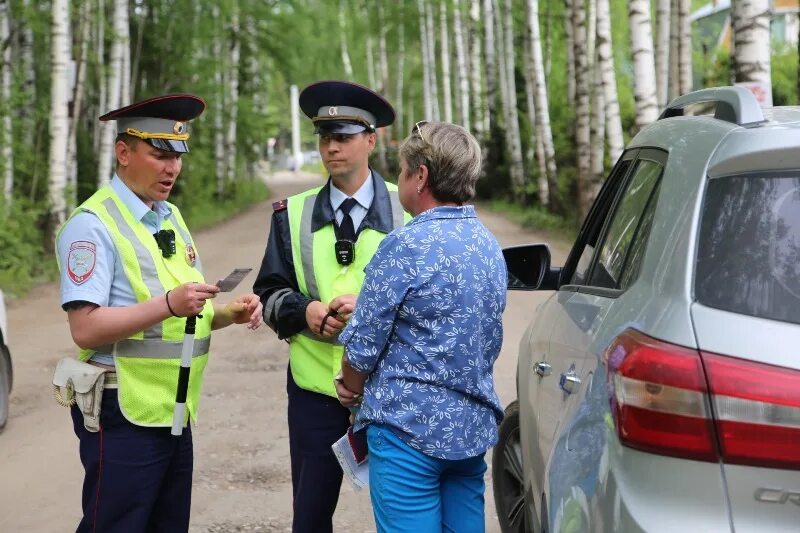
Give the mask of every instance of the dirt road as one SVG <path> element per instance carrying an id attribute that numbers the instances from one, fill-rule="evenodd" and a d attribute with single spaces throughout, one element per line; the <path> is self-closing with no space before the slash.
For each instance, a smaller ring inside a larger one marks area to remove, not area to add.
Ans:
<path id="1" fill-rule="evenodd" d="M 191 532 L 291 531 L 291 495 L 285 386 L 288 347 L 265 326 L 253 333 L 234 326 L 215 333 L 211 360 L 206 376 L 199 425 L 194 431 L 195 469 Z M 59 309 L 58 285 L 53 284 L 36 288 L 27 298 L 13 302 L 9 310 L 10 346 L 16 372 L 8 426 L 0 438 L 0 532 L 72 532 L 79 519 L 82 470 L 68 412 L 53 401 L 50 384 L 56 360 L 74 353 L 64 312 Z M 256 206 L 232 220 L 195 235 L 208 279 L 220 278 L 235 267 L 258 267 L 262 258 L 272 209 L 268 203 Z M 505 343 L 495 370 L 497 388 L 504 405 L 513 400 L 518 341 L 541 296 L 530 293 L 511 293 L 504 318 Z M 355 491 L 345 482 L 335 518 L 335 530 L 354 533 L 375 531 L 367 491 Z M 547 241 L 545 236 L 524 230 L 497 215 L 481 212 L 481 218 L 504 246 Z M 319 176 L 281 173 L 265 178 L 277 199 L 319 183 Z M 486 524 L 488 532 L 499 532 L 491 489 L 491 472 L 487 472 Z M 556 264 L 564 262 L 565 245 L 551 246 Z M 249 291 L 255 275 L 250 273 L 241 288 Z"/>

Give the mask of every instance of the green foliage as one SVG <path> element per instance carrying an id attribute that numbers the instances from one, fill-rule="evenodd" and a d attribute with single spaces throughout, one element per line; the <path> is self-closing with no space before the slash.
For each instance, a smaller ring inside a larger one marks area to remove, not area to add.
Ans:
<path id="1" fill-rule="evenodd" d="M 485 205 L 494 212 L 500 213 L 526 228 L 551 234 L 568 241 L 574 239 L 579 229 L 579 224 L 576 218 L 559 216 L 537 206 L 523 206 L 507 200 L 494 200 Z"/>
<path id="2" fill-rule="evenodd" d="M 771 68 L 773 99 L 773 105 L 777 106 L 784 105 L 798 105 L 798 53 L 796 48 L 785 47 L 772 57 L 771 64 Z"/>
<path id="3" fill-rule="evenodd" d="M 55 271 L 55 260 L 45 252 L 46 247 L 42 241 L 42 221 L 46 210 L 26 200 L 18 200 L 9 209 L 0 202 L 0 208 L 7 215 L 0 223 L 0 250 L 4 250 L 0 257 L 0 287 L 13 295 L 22 294 L 35 283 L 43 278 L 52 276 Z"/>

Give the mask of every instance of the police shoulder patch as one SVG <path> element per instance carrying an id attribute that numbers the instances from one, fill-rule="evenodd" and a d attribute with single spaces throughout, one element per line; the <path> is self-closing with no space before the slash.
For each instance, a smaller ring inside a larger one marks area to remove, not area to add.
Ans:
<path id="1" fill-rule="evenodd" d="M 284 200 L 277 201 L 272 204 L 272 207 L 275 212 L 281 211 L 287 209 L 288 205 L 288 200 L 286 199 L 282 199 Z"/>
<path id="2" fill-rule="evenodd" d="M 78 285 L 82 284 L 88 280 L 94 272 L 96 261 L 96 247 L 95 243 L 88 241 L 75 241 L 70 244 L 67 260 L 67 273 L 72 282 Z"/>

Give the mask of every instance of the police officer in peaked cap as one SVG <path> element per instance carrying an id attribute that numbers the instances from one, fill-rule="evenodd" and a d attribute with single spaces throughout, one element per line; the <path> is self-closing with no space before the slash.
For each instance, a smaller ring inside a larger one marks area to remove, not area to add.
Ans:
<path id="1" fill-rule="evenodd" d="M 225 306 L 211 303 L 219 288 L 204 281 L 198 249 L 177 207 L 167 200 L 178 178 L 190 135 L 187 123 L 202 113 L 206 102 L 191 94 L 178 94 L 151 98 L 108 113 L 99 120 L 116 120 L 117 136 L 114 148 L 117 162 L 114 178 L 78 207 L 60 230 L 56 241 L 61 278 L 61 300 L 81 362 L 106 371 L 99 379 L 103 380 L 99 418 L 72 405 L 72 416 L 85 472 L 82 501 L 83 517 L 76 531 L 163 531 L 188 531 L 193 463 L 191 422 L 195 420 L 204 368 L 208 358 L 211 331 L 235 323 L 257 328 L 261 321 L 261 303 L 255 294 L 241 295 Z M 176 396 L 186 317 L 197 315 L 194 350 L 186 400 L 187 412 L 182 436 L 174 437 L 170 429 Z"/>
<path id="2" fill-rule="evenodd" d="M 369 164 L 369 156 L 377 142 L 376 129 L 392 124 L 395 117 L 393 108 L 383 97 L 362 86 L 344 81 L 321 81 L 304 88 L 299 97 L 300 108 L 311 119 L 318 137 L 319 154 L 328 173 L 327 183 L 273 204 L 271 226 L 264 257 L 254 288 L 264 306 L 264 320 L 281 338 L 289 341 L 290 362 L 287 374 L 288 414 L 294 506 L 293 533 L 330 533 L 342 479 L 342 472 L 330 446 L 347 432 L 350 412 L 337 401 L 334 383 L 340 369 L 343 350 L 336 338 L 350 317 L 364 278 L 364 269 L 386 234 L 405 223 L 407 217 L 400 204 L 396 186 L 386 182 Z"/>

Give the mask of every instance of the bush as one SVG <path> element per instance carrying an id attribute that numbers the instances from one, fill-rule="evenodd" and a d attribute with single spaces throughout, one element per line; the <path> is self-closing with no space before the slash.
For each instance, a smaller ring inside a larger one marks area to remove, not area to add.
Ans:
<path id="1" fill-rule="evenodd" d="M 23 199 L 17 199 L 7 211 L 5 206 L 0 207 L 0 212 L 5 212 L 5 218 L 0 226 L 0 288 L 12 295 L 20 295 L 39 281 L 45 278 L 54 276 L 57 270 L 54 258 L 44 251 L 52 246 L 43 246 L 42 237 L 42 230 L 45 211 L 41 206 L 36 206 Z"/>

